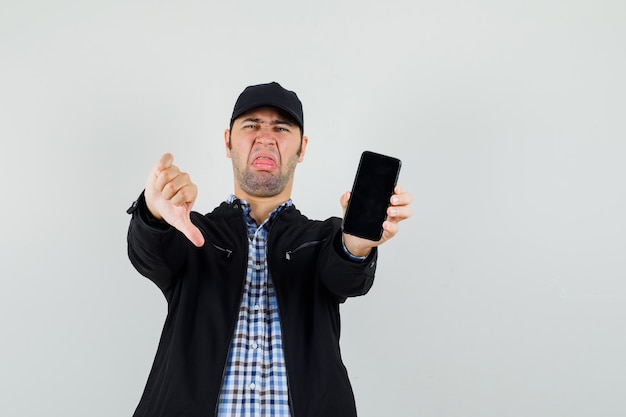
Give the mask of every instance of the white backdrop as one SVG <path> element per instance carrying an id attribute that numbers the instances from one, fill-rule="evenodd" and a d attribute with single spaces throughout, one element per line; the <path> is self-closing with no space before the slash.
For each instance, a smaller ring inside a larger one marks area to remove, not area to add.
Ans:
<path id="1" fill-rule="evenodd" d="M 141 396 L 167 310 L 158 288 L 135 272 L 126 258 L 127 208 L 143 188 L 147 174 L 162 153 L 170 150 L 201 187 L 196 210 L 208 212 L 232 191 L 232 173 L 221 139 L 236 97 L 246 85 L 275 80 L 298 93 L 305 106 L 305 132 L 311 137 L 305 161 L 297 169 L 294 199 L 301 211 L 316 219 L 340 214 L 339 195 L 350 188 L 361 150 L 368 149 L 402 158 L 401 184 L 414 195 L 414 214 L 395 239 L 382 248 L 376 282 L 370 294 L 344 304 L 342 351 L 352 379 L 361 416 L 489 417 L 568 416 L 622 416 L 626 414 L 626 186 L 626 103 L 626 3 L 620 0 L 453 1 L 314 1 L 306 3 L 270 0 L 263 2 L 0 0 L 0 133 L 2 157 L 0 351 L 0 416 L 130 416 Z"/>

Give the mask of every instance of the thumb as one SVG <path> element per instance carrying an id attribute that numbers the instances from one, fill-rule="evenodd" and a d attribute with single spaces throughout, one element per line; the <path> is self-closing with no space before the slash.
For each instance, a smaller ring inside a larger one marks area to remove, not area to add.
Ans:
<path id="1" fill-rule="evenodd" d="M 185 216 L 179 223 L 173 226 L 185 235 L 184 236 L 197 247 L 201 247 L 205 244 L 205 240 L 199 228 L 194 225 L 191 221 L 189 215 Z"/>
<path id="2" fill-rule="evenodd" d="M 341 196 L 340 201 L 340 203 L 344 212 L 344 214 L 347 208 L 348 202 L 350 198 L 350 192 L 346 192 Z"/>

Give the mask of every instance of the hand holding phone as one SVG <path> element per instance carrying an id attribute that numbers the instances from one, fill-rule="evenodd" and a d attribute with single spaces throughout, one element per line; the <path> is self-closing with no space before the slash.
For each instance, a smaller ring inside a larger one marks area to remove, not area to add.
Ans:
<path id="1" fill-rule="evenodd" d="M 387 209 L 390 205 L 390 200 L 397 182 L 402 162 L 396 158 L 364 150 L 361 157 L 343 221 L 343 231 L 348 234 L 374 241 L 380 240 L 383 233 L 382 225 L 387 216 Z"/>

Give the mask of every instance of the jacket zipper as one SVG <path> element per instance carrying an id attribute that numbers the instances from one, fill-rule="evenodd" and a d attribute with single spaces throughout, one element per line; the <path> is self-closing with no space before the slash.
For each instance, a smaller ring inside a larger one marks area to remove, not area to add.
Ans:
<path id="1" fill-rule="evenodd" d="M 295 408 L 293 402 L 293 398 L 290 392 L 291 383 L 290 382 L 290 372 L 286 357 L 284 353 L 287 351 L 287 345 L 284 338 L 283 333 L 284 328 L 283 323 L 283 318 L 279 301 L 278 293 L 276 290 L 277 307 L 281 331 L 281 341 L 283 348 L 283 355 L 285 358 L 285 365 L 289 405 L 291 417 L 296 417 Z M 285 257 L 286 261 L 291 261 L 291 255 L 305 248 L 323 243 L 325 239 L 321 240 L 309 241 L 303 243 L 294 249 L 286 252 Z M 270 238 L 272 236 L 271 232 L 276 222 L 275 220 L 270 227 L 268 232 L 267 251 L 266 253 L 271 253 Z M 268 272 L 270 276 L 273 276 L 270 268 L 270 264 L 268 260 Z M 277 288 L 275 284 L 274 284 L 275 288 Z M 280 212 L 277 217 L 281 214 Z"/>
<path id="2" fill-rule="evenodd" d="M 290 373 L 289 368 L 285 354 L 287 346 L 283 334 L 283 317 L 282 317 L 278 294 L 275 283 L 274 283 L 277 305 L 278 314 L 281 332 L 281 343 L 283 347 L 283 355 L 285 363 L 285 370 L 287 386 L 287 391 L 289 407 L 291 417 L 296 417 L 295 408 L 291 392 Z M 276 223 L 276 219 L 272 223 L 268 232 L 267 248 L 266 253 L 267 254 L 271 253 L 270 243 L 271 233 Z M 292 251 L 286 252 L 285 257 L 288 261 L 290 258 L 290 254 L 300 249 L 303 245 L 301 245 Z M 271 278 L 272 275 L 269 259 L 267 263 L 268 267 L 268 273 Z M 277 217 L 281 215 L 280 212 Z"/>
<path id="3" fill-rule="evenodd" d="M 232 330 L 228 343 L 228 347 L 227 354 L 225 359 L 223 368 L 222 373 L 221 383 L 216 400 L 216 404 L 215 408 L 214 415 L 216 417 L 218 416 L 220 395 L 222 386 L 225 376 L 228 363 L 228 359 L 230 355 L 232 348 L 232 342 L 234 334 L 235 333 L 238 319 L 238 313 L 237 313 L 231 326 Z M 244 278 L 242 282 L 239 303 L 238 301 L 237 308 L 237 312 L 239 311 L 239 307 L 242 299 L 246 281 L 245 272 L 247 268 L 247 256 L 244 259 Z M 227 259 L 232 255 L 233 251 L 228 249 L 222 248 L 214 244 L 213 245 L 216 249 L 224 251 L 227 253 Z M 247 227 L 244 220 L 243 222 L 243 227 L 245 243 L 243 247 L 248 247 L 247 242 Z"/>
<path id="4" fill-rule="evenodd" d="M 233 252 L 233 251 L 229 249 L 223 248 L 215 244 L 213 244 L 214 248 L 215 248 L 220 251 L 224 254 L 226 258 L 230 258 Z"/>
<path id="5" fill-rule="evenodd" d="M 325 239 L 321 240 L 311 241 L 305 242 L 303 243 L 294 249 L 286 252 L 285 255 L 285 259 L 289 261 L 291 260 L 291 255 L 297 252 L 302 249 L 306 248 L 310 246 L 317 245 L 322 243 L 326 240 Z"/>
<path id="6" fill-rule="evenodd" d="M 286 375 L 288 395 L 288 399 L 291 417 L 296 417 L 292 396 L 290 394 L 290 374 L 286 358 L 285 360 Z M 285 260 L 291 260 L 291 254 L 298 252 L 300 250 L 310 246 L 323 243 L 325 239 L 321 240 L 305 242 L 294 249 L 285 253 Z M 229 347 L 227 353 L 226 360 L 223 368 L 221 381 L 224 381 L 228 359 L 232 348 L 232 340 L 238 319 L 238 315 L 233 326 L 232 325 L 233 330 L 229 342 Z M 278 301 L 278 294 L 277 296 L 277 305 L 278 313 L 281 329 L 281 342 L 283 346 L 283 352 L 287 351 L 282 329 L 284 329 L 281 311 Z M 268 230 L 267 253 L 271 253 L 269 243 L 272 229 L 276 222 L 274 221 Z M 227 253 L 227 257 L 231 257 L 232 251 L 218 246 L 214 244 L 213 246 L 217 249 Z M 219 392 L 215 409 L 215 416 L 218 416 L 219 402 Z M 239 302 L 241 305 L 241 298 L 243 295 L 246 280 L 244 279 L 242 284 L 241 295 Z M 244 236 L 247 236 L 247 229 L 244 221 Z M 268 261 L 268 272 L 271 277 L 272 275 Z M 247 263 L 247 257 L 245 261 Z"/>

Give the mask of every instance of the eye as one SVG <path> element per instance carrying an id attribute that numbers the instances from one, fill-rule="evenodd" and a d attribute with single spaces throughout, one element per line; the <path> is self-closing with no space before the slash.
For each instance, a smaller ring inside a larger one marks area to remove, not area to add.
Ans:
<path id="1" fill-rule="evenodd" d="M 279 126 L 277 126 L 276 129 L 277 131 L 282 132 L 289 132 L 289 129 L 285 127 Z"/>

